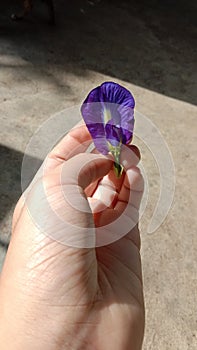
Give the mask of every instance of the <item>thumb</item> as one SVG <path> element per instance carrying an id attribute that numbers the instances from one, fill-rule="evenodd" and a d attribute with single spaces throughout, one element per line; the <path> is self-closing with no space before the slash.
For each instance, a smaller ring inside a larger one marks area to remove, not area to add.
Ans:
<path id="1" fill-rule="evenodd" d="M 110 170 L 113 164 L 111 160 L 101 155 L 95 154 L 79 154 L 65 162 L 60 166 L 58 172 L 47 174 L 37 187 L 36 192 L 34 190 L 34 196 L 29 196 L 27 203 L 30 212 L 36 223 L 46 235 L 68 246 L 83 248 L 95 247 L 95 239 L 93 215 L 84 191 L 87 186 L 106 175 Z"/>
<path id="2" fill-rule="evenodd" d="M 60 296 L 65 295 L 67 305 L 77 300 L 85 302 L 90 296 L 88 290 L 94 292 L 97 285 L 96 264 L 96 259 L 94 247 L 94 234 L 93 219 L 83 189 L 91 182 L 107 174 L 112 166 L 112 162 L 104 156 L 88 154 L 80 154 L 64 162 L 58 173 L 48 173 L 46 177 L 39 177 L 37 182 L 30 187 L 12 236 L 1 278 L 1 289 L 8 290 L 14 299 L 21 285 L 21 293 L 31 294 L 36 299 L 50 300 L 51 297 L 58 301 Z M 73 292 L 72 284 L 77 286 L 74 293 L 67 293 L 70 288 Z M 81 291 L 85 292 L 82 299 Z"/>
<path id="3" fill-rule="evenodd" d="M 69 182 L 71 179 L 71 182 L 77 184 L 84 189 L 93 182 L 105 176 L 112 168 L 113 162 L 110 158 L 110 156 L 106 157 L 100 154 L 87 153 L 85 154 L 80 154 L 72 158 L 65 163 L 65 172 L 63 169 L 63 173 L 65 182 Z M 66 175 L 65 173 L 66 170 Z"/>

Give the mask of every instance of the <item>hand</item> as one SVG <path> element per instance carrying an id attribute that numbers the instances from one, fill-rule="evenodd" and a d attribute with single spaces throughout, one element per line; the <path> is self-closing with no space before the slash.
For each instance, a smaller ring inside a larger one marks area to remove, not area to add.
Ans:
<path id="1" fill-rule="evenodd" d="M 120 239 L 105 246 L 100 246 L 107 236 L 112 241 L 114 236 L 124 234 L 125 227 L 129 226 L 138 212 L 143 189 L 143 180 L 139 170 L 136 166 L 139 159 L 139 152 L 135 146 L 125 147 L 122 153 L 122 160 L 126 171 L 120 179 L 115 178 L 112 159 L 101 155 L 83 153 L 92 140 L 85 126 L 80 126 L 69 133 L 52 151 L 48 156 L 41 171 L 17 204 L 14 214 L 12 236 L 0 280 L 0 336 L 1 350 L 63 350 L 90 350 L 124 350 L 141 349 L 144 327 L 144 310 L 140 253 L 140 239 L 137 225 Z M 119 224 L 112 225 L 118 217 Z M 112 233 L 110 227 L 114 228 Z"/>

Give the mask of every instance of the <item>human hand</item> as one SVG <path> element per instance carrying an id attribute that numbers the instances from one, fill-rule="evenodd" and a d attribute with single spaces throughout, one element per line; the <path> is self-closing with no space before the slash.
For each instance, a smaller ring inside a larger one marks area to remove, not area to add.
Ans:
<path id="1" fill-rule="evenodd" d="M 144 311 L 140 252 L 140 241 L 139 232 L 136 224 L 138 211 L 143 190 L 143 179 L 136 165 L 139 159 L 139 155 L 136 146 L 125 147 L 122 153 L 122 160 L 126 171 L 120 179 L 115 178 L 110 158 L 95 154 L 87 154 L 83 152 L 91 142 L 90 136 L 85 126 L 80 126 L 69 133 L 54 149 L 48 156 L 42 171 L 43 176 L 36 179 L 19 201 L 14 212 L 12 237 L 0 279 L 0 341 L 2 350 L 55 350 L 60 349 L 85 350 L 111 350 L 136 350 L 141 349 L 144 327 Z M 113 242 L 113 236 L 122 238 L 103 247 L 106 236 Z M 136 225 L 124 236 L 119 228 L 124 232 L 126 227 L 132 227 L 131 221 Z M 109 232 L 111 226 L 114 230 L 113 222 L 117 223 L 118 230 Z M 60 225 L 57 217 L 62 219 Z"/>

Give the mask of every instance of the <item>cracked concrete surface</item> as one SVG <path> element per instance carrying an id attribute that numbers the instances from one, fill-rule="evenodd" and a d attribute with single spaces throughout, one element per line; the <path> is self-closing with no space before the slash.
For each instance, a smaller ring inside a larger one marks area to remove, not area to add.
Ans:
<path id="1" fill-rule="evenodd" d="M 65 4 L 64 0 L 55 2 L 57 22 L 56 27 L 49 27 L 46 22 L 47 17 L 46 10 L 38 1 L 31 16 L 23 22 L 11 22 L 8 15 L 18 6 L 18 2 L 9 0 L 4 4 L 0 4 L 0 148 L 1 155 L 0 160 L 0 265 L 2 266 L 10 236 L 12 215 L 15 204 L 20 195 L 20 171 L 24 151 L 29 140 L 40 125 L 55 113 L 67 107 L 80 104 L 89 90 L 106 80 L 113 80 L 121 83 L 133 92 L 136 100 L 136 108 L 155 123 L 167 142 L 173 157 L 176 173 L 176 189 L 173 205 L 165 221 L 153 234 L 148 235 L 147 230 L 159 193 L 160 184 L 158 169 L 151 153 L 139 138 L 135 137 L 135 143 L 141 148 L 142 160 L 149 182 L 149 196 L 147 208 L 141 220 L 142 254 L 146 311 L 146 330 L 143 350 L 195 350 L 197 346 L 196 268 L 197 264 L 196 217 L 196 86 L 197 79 L 196 58 L 196 5 L 194 1 L 188 6 L 187 1 L 150 1 L 148 6 L 145 1 L 99 1 L 90 2 L 83 0 Z M 29 153 L 30 161 L 35 159 Z"/>

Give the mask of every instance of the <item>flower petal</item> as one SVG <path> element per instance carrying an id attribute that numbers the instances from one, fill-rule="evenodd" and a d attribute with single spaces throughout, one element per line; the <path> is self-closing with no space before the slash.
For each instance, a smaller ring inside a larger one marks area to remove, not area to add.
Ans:
<path id="1" fill-rule="evenodd" d="M 100 86 L 99 101 L 102 102 L 108 102 L 123 106 L 128 106 L 126 107 L 134 108 L 135 106 L 135 101 L 130 91 L 118 84 L 113 82 L 105 82 Z"/>
<path id="2" fill-rule="evenodd" d="M 109 152 L 108 142 L 113 146 L 117 146 L 121 143 L 126 144 L 130 142 L 133 136 L 134 120 L 134 110 L 135 102 L 131 93 L 126 89 L 118 84 L 111 82 L 106 82 L 91 91 L 85 100 L 81 108 L 83 118 L 99 152 L 106 154 Z"/>
<path id="3" fill-rule="evenodd" d="M 119 143 L 120 145 L 122 139 L 122 135 L 120 125 L 119 127 L 115 125 L 114 125 L 113 121 L 111 121 L 107 123 L 105 127 L 106 137 L 106 138 L 111 145 L 115 147 L 119 146 Z"/>
<path id="4" fill-rule="evenodd" d="M 105 132 L 104 125 L 103 123 L 94 123 L 90 124 L 87 124 L 88 129 L 91 135 L 94 142 L 95 146 L 99 152 L 105 155 L 109 152 L 108 144 L 107 144 Z"/>
<path id="5" fill-rule="evenodd" d="M 99 89 L 94 89 L 88 96 L 86 100 L 83 104 L 81 108 L 81 111 L 83 118 L 95 144 L 95 146 L 98 150 L 99 152 L 103 154 L 107 154 L 109 151 L 107 143 L 106 138 L 103 119 L 103 108 L 101 103 L 100 102 L 96 102 L 94 101 L 97 96 L 97 90 Z M 88 102 L 89 100 L 93 102 Z"/>

